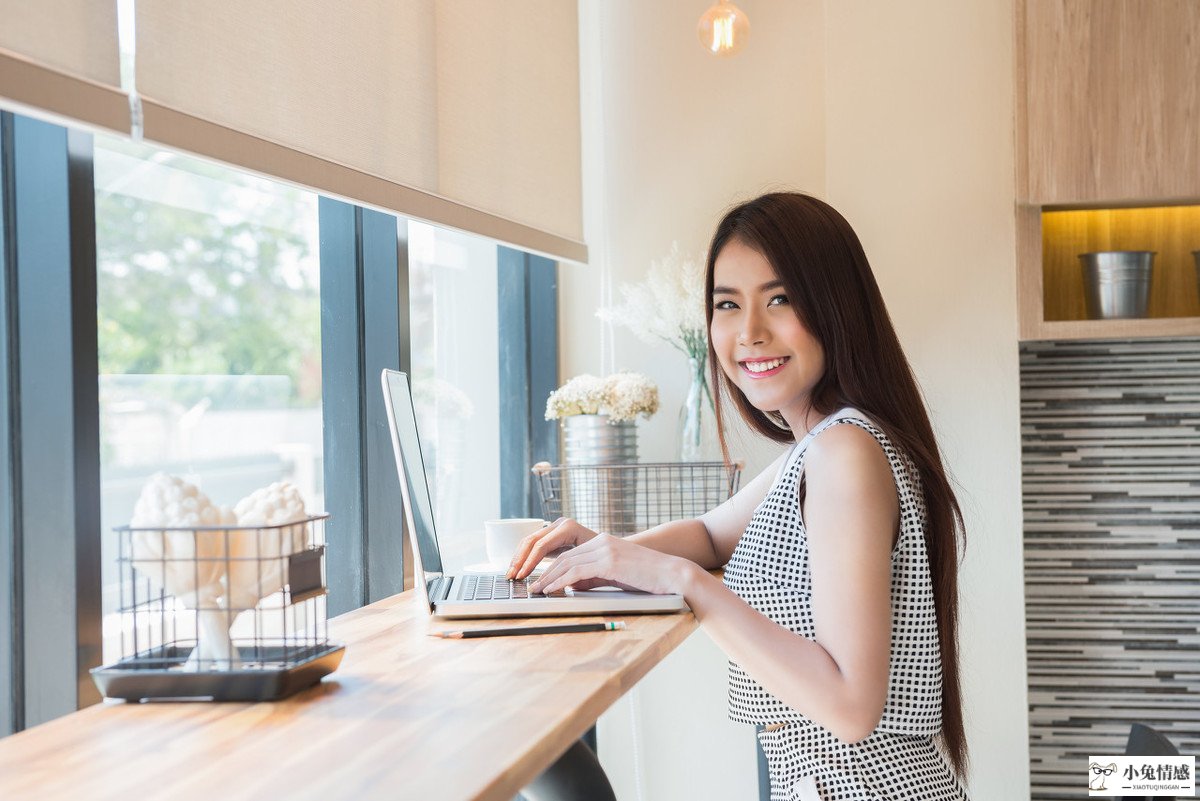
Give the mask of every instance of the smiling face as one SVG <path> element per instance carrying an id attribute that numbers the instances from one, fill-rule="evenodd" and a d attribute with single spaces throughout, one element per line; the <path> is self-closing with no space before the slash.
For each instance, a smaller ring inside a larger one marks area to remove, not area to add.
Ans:
<path id="1" fill-rule="evenodd" d="M 781 413 L 793 431 L 801 435 L 822 417 L 811 408 L 811 392 L 826 371 L 824 349 L 798 318 L 774 269 L 762 254 L 735 238 L 730 240 L 717 255 L 713 269 L 713 311 L 710 331 L 713 347 L 723 371 L 742 392 L 753 406 L 761 411 Z"/>

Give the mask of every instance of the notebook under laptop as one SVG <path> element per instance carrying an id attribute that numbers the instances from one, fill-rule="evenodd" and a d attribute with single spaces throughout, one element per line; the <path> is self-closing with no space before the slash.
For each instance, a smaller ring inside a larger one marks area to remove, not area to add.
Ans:
<path id="1" fill-rule="evenodd" d="M 609 589 L 568 592 L 556 596 L 528 595 L 527 581 L 509 582 L 502 573 L 489 574 L 447 575 L 443 569 L 408 378 L 404 373 L 384 369 L 381 378 L 407 524 L 413 547 L 414 583 L 429 605 L 432 614 L 447 618 L 587 615 L 673 612 L 687 610 L 683 597 L 677 594 L 664 595 Z"/>

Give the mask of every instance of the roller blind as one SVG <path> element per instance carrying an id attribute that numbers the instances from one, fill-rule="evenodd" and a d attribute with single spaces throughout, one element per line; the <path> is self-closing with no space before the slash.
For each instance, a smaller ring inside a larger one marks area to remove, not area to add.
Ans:
<path id="1" fill-rule="evenodd" d="M 145 138 L 281 177 L 337 196 L 482 235 L 555 257 L 584 262 L 581 203 L 577 4 L 560 0 L 514 0 L 501 3 L 466 0 L 364 0 L 336 4 L 323 0 L 217 0 L 186 4 L 173 0 L 137 0 L 137 84 L 144 103 Z"/>
<path id="2" fill-rule="evenodd" d="M 116 0 L 0 0 L 0 100 L 10 105 L 44 111 L 74 120 L 122 132 L 130 131 L 128 98 L 120 91 L 120 65 L 118 44 Z"/>

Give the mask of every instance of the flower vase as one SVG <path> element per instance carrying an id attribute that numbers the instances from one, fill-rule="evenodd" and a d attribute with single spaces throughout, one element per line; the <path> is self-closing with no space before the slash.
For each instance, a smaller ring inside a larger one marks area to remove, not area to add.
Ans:
<path id="1" fill-rule="evenodd" d="M 679 414 L 678 427 L 679 457 L 683 462 L 717 461 L 722 458 L 716 434 L 715 413 L 712 394 L 708 385 L 706 368 L 706 357 L 689 357 L 690 384 Z"/>
<path id="2" fill-rule="evenodd" d="M 569 466 L 563 500 L 563 513 L 591 530 L 619 536 L 637 531 L 635 516 L 637 491 L 637 471 L 624 466 L 637 463 L 637 432 L 634 420 L 612 422 L 607 415 L 580 414 L 562 418 L 565 465 Z"/>

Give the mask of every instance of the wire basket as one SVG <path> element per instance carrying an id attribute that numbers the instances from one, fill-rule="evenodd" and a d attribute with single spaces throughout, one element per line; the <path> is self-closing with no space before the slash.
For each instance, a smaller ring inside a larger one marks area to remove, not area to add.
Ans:
<path id="1" fill-rule="evenodd" d="M 179 528 L 118 527 L 120 660 L 92 671 L 93 677 L 104 696 L 123 699 L 174 698 L 256 701 L 279 699 L 314 683 L 337 668 L 345 647 L 328 641 L 324 561 L 326 513 L 282 525 Z"/>
<path id="2" fill-rule="evenodd" d="M 737 491 L 744 462 L 739 461 L 729 464 L 718 462 L 645 463 L 598 465 L 552 465 L 547 462 L 539 462 L 531 469 L 536 478 L 545 518 L 570 517 L 589 529 L 618 536 L 634 533 L 669 521 L 696 517 L 719 505 Z"/>

